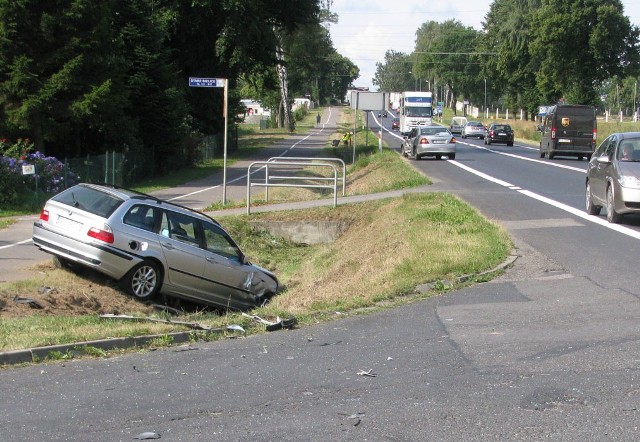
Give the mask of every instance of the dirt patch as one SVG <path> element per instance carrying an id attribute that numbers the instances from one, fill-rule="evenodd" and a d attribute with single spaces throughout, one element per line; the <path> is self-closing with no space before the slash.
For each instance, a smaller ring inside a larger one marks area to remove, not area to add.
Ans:
<path id="1" fill-rule="evenodd" d="M 34 278 L 28 281 L 13 283 L 5 283 L 0 286 L 0 318 L 5 319 L 39 315 L 73 316 L 112 313 L 111 314 L 151 313 L 153 309 L 151 305 L 143 303 L 129 296 L 119 289 L 116 282 L 100 274 L 87 269 L 78 270 L 77 274 L 70 270 L 57 268 L 51 260 L 37 265 L 33 270 Z"/>

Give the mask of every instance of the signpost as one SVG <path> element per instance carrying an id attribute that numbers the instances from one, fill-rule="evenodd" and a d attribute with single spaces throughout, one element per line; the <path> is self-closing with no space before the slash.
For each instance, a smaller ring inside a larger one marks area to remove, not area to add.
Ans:
<path id="1" fill-rule="evenodd" d="M 222 202 L 223 206 L 226 205 L 227 159 L 227 151 L 228 129 L 227 112 L 228 90 L 228 83 L 227 79 L 219 78 L 211 78 L 189 77 L 189 87 L 224 88 L 223 109 L 224 127 L 223 160 L 223 193 Z"/>

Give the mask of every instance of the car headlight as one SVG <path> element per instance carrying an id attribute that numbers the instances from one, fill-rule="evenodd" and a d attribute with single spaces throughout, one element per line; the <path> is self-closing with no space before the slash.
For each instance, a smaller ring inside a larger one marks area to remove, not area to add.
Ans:
<path id="1" fill-rule="evenodd" d="M 640 189 L 640 181 L 637 177 L 633 176 L 621 176 L 619 180 L 620 185 L 623 187 L 629 188 Z"/>

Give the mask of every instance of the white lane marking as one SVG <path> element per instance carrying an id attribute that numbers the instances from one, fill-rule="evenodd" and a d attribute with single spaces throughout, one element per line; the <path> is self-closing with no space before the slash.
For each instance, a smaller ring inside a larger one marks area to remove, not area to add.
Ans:
<path id="1" fill-rule="evenodd" d="M 458 143 L 462 144 L 479 149 L 486 150 L 492 153 L 519 159 L 522 160 L 559 168 L 571 170 L 579 172 L 586 173 L 586 170 L 575 167 L 557 163 L 553 163 L 548 161 L 543 161 L 539 159 L 525 157 L 523 156 L 511 153 L 493 150 L 493 149 L 483 146 L 476 145 L 471 143 L 458 141 Z M 517 145 L 520 147 L 524 147 L 529 148 L 529 147 L 521 145 Z"/>
<path id="2" fill-rule="evenodd" d="M 585 220 L 613 230 L 636 239 L 640 239 L 640 232 L 622 225 L 610 223 L 601 217 L 594 215 L 589 215 L 584 211 L 546 197 L 536 193 L 513 185 L 462 164 L 454 160 L 447 160 L 447 162 L 498 185 L 514 190 L 526 196 L 557 208 Z"/>
<path id="3" fill-rule="evenodd" d="M 292 145 L 282 152 L 278 157 L 283 157 L 293 149 L 305 141 L 313 135 L 319 134 L 323 132 L 331 117 L 332 111 L 329 107 L 329 114 L 326 121 L 322 123 L 322 127 L 319 131 L 314 133 L 310 133 L 305 137 Z M 169 201 L 174 201 L 204 192 L 219 188 L 223 185 L 219 184 L 182 195 L 166 200 Z M 228 181 L 227 184 L 235 183 L 242 180 L 246 180 L 246 174 L 235 179 Z M 264 169 L 264 165 L 263 167 L 256 169 L 252 174 L 252 175 Z"/>
<path id="4" fill-rule="evenodd" d="M 19 245 L 20 245 L 32 242 L 32 239 L 29 239 L 25 240 L 14 243 L 9 244 L 4 246 L 0 246 L 0 250 L 2 250 Z"/>

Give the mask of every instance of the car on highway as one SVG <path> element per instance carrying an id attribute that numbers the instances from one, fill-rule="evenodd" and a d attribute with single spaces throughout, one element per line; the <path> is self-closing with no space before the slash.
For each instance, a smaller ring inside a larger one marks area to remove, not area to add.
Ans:
<path id="1" fill-rule="evenodd" d="M 461 134 L 464 127 L 467 123 L 468 121 L 466 117 L 452 117 L 449 129 L 452 134 Z"/>
<path id="2" fill-rule="evenodd" d="M 399 130 L 400 126 L 400 120 L 398 117 L 394 117 L 392 121 L 392 127 L 391 125 L 392 130 Z"/>
<path id="3" fill-rule="evenodd" d="M 447 128 L 436 125 L 424 126 L 411 129 L 408 136 L 404 137 L 404 141 L 401 147 L 401 154 L 406 157 L 410 156 L 419 161 L 422 157 L 431 156 L 440 159 L 445 156 L 452 160 L 456 158 L 456 139 Z"/>
<path id="4" fill-rule="evenodd" d="M 546 156 L 550 160 L 558 156 L 573 156 L 581 160 L 586 157 L 589 161 L 596 147 L 597 131 L 597 120 L 594 106 L 586 105 L 558 104 L 547 108 L 541 124 L 537 128 L 541 135 L 539 153 L 541 159 Z"/>
<path id="5" fill-rule="evenodd" d="M 464 126 L 462 130 L 461 136 L 463 139 L 471 137 L 475 137 L 480 139 L 484 139 L 486 131 L 485 126 L 479 121 L 468 121 Z"/>
<path id="6" fill-rule="evenodd" d="M 615 133 L 606 138 L 594 152 L 588 164 L 586 180 L 586 212 L 591 215 L 599 215 L 603 206 L 606 210 L 607 220 L 612 223 L 620 223 L 624 214 L 640 213 L 640 132 L 628 132 L 626 133 Z"/>
<path id="7" fill-rule="evenodd" d="M 277 277 L 271 272 L 251 263 L 232 238 L 218 222 L 203 213 L 144 194 L 105 185 L 80 184 L 62 191 L 47 201 L 38 219 L 34 222 L 32 239 L 36 247 L 55 256 L 62 266 L 73 268 L 79 266 L 89 267 L 118 280 L 125 291 L 139 300 L 150 300 L 160 293 L 226 309 L 243 310 L 263 305 L 278 292 L 279 284 Z"/>
<path id="8" fill-rule="evenodd" d="M 513 146 L 514 142 L 514 132 L 512 128 L 509 124 L 496 123 L 492 123 L 487 129 L 486 134 L 484 140 L 484 144 L 489 145 L 495 143 L 505 143 L 509 146 Z"/>

